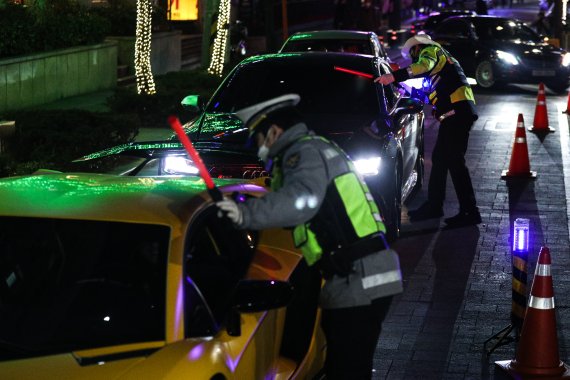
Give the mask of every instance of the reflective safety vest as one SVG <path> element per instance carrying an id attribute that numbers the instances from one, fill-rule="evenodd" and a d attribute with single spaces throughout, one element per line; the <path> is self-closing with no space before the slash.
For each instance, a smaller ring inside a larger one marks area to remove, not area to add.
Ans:
<path id="1" fill-rule="evenodd" d="M 453 104 L 462 101 L 467 101 L 475 105 L 475 99 L 473 93 L 462 68 L 456 59 L 451 56 L 445 49 L 439 46 L 431 45 L 421 49 L 419 58 L 417 62 L 410 65 L 408 69 L 401 69 L 401 72 L 406 71 L 408 77 L 428 77 L 428 82 L 424 81 L 424 86 L 423 90 L 428 96 L 430 103 L 436 107 L 436 114 L 437 116 L 453 109 Z M 401 73 L 394 73 L 397 80 L 402 80 Z"/>
<path id="2" fill-rule="evenodd" d="M 378 208 L 366 184 L 346 154 L 335 144 L 322 137 L 312 136 L 306 136 L 296 141 L 303 141 L 313 139 L 320 139 L 336 149 L 341 156 L 346 159 L 349 171 L 337 176 L 328 184 L 326 194 L 319 211 L 311 220 L 304 224 L 296 226 L 293 231 L 295 246 L 300 249 L 308 265 L 313 265 L 320 259 L 324 252 L 330 252 L 349 247 L 362 239 L 387 232 Z M 273 179 L 271 185 L 272 190 L 278 190 L 282 185 L 282 170 L 281 165 L 282 157 L 277 156 L 274 160 Z"/>

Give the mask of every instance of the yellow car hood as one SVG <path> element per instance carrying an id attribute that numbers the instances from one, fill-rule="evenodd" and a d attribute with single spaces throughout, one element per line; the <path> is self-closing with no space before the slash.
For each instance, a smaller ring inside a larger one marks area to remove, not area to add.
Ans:
<path id="1" fill-rule="evenodd" d="M 35 358 L 0 362 L 0 379 L 5 380 L 34 380 L 40 378 L 44 380 L 78 380 L 103 379 L 107 380 L 176 379 L 186 378 L 197 379 L 209 379 L 214 373 L 224 373 L 227 378 L 231 378 L 231 371 L 228 366 L 227 345 L 211 339 L 194 339 L 179 342 L 166 346 L 161 342 L 130 345 L 47 356 Z"/>

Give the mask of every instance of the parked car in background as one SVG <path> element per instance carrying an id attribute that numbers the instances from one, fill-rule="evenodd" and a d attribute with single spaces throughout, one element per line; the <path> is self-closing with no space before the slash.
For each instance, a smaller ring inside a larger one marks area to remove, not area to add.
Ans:
<path id="1" fill-rule="evenodd" d="M 424 33 L 429 34 L 444 20 L 450 17 L 464 15 L 476 15 L 476 12 L 472 10 L 444 9 L 443 10 L 435 12 L 430 13 L 427 17 L 418 19 L 412 22 L 410 30 L 410 34 L 413 35 L 420 33 Z"/>
<path id="2" fill-rule="evenodd" d="M 343 30 L 323 30 L 321 31 L 298 32 L 292 35 L 285 41 L 280 50 L 281 53 L 288 52 L 306 52 L 310 51 L 331 52 L 340 52 L 372 55 L 389 60 L 388 55 L 375 32 Z"/>
<path id="3" fill-rule="evenodd" d="M 306 379 L 316 376 L 324 363 L 324 338 L 319 326 L 318 296 L 321 285 L 320 276 L 311 276 L 301 256 L 295 249 L 289 233 L 282 230 L 253 231 L 237 230 L 229 220 L 217 216 L 217 209 L 204 189 L 204 182 L 198 177 L 175 178 L 120 176 L 78 173 L 54 173 L 0 179 L 0 360 L 1 379 L 111 379 L 261 379 L 265 378 Z M 261 187 L 230 180 L 215 180 L 221 191 L 228 194 L 237 191 L 246 196 L 258 196 L 266 190 Z"/>
<path id="4" fill-rule="evenodd" d="M 533 30 L 520 21 L 507 18 L 487 16 L 457 16 L 445 20 L 432 32 L 432 38 L 438 42 L 458 60 L 468 76 L 473 76 L 480 87 L 489 88 L 509 83 L 536 83 L 543 82 L 552 90 L 558 93 L 564 93 L 570 84 L 570 56 L 568 52 L 549 44 Z"/>

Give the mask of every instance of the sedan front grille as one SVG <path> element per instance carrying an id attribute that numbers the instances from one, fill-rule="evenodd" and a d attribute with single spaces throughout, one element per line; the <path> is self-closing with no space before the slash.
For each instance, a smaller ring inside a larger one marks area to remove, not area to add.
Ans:
<path id="1" fill-rule="evenodd" d="M 556 69 L 560 67 L 560 63 L 556 57 L 522 57 L 522 61 L 524 65 L 531 69 Z"/>

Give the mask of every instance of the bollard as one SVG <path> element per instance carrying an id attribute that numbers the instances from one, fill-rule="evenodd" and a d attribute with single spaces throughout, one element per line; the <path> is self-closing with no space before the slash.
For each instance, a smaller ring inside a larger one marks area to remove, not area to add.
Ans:
<path id="1" fill-rule="evenodd" d="M 514 223 L 513 234 L 512 263 L 512 298 L 511 321 L 516 329 L 516 336 L 520 336 L 520 329 L 525 316 L 527 300 L 527 265 L 529 238 L 529 219 L 517 218 Z"/>
<path id="2" fill-rule="evenodd" d="M 511 320 L 511 324 L 504 328 L 496 334 L 484 342 L 484 347 L 488 356 L 498 347 L 518 340 L 525 316 L 527 300 L 526 292 L 527 276 L 527 260 L 529 247 L 530 223 L 529 219 L 518 218 L 514 221 L 513 232 L 513 238 L 512 253 L 511 257 L 512 261 L 512 283 Z M 493 340 L 497 340 L 488 351 L 486 345 Z M 514 329 L 515 338 L 509 336 Z"/>

